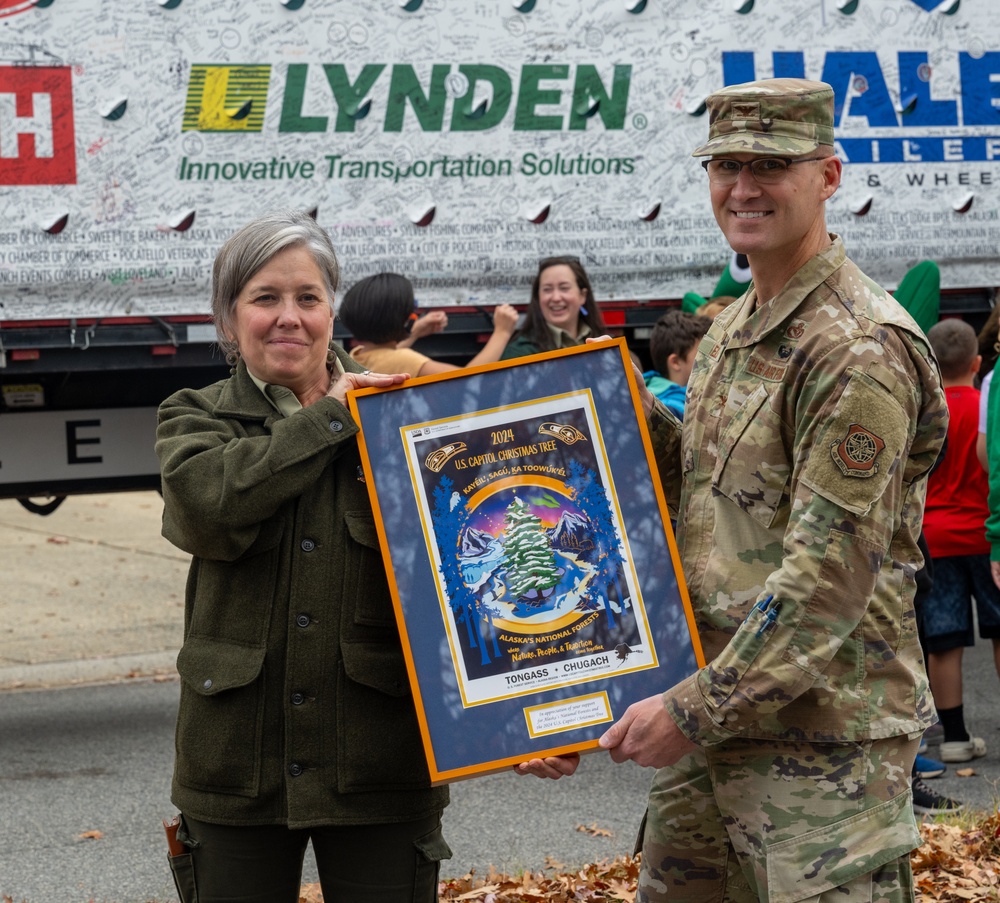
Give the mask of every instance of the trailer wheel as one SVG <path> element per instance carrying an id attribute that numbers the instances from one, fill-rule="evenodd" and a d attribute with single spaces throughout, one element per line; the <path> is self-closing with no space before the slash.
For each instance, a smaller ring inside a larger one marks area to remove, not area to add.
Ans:
<path id="1" fill-rule="evenodd" d="M 43 516 L 53 513 L 65 500 L 65 495 L 52 497 L 49 501 L 42 503 L 33 501 L 27 498 L 18 498 L 18 502 L 29 512 Z"/>

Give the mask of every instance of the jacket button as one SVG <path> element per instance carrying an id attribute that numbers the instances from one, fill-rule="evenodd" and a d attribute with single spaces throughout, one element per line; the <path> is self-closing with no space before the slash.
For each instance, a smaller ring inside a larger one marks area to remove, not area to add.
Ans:
<path id="1" fill-rule="evenodd" d="M 329 427 L 332 432 L 339 432 L 343 430 L 343 422 L 336 420 L 330 421 Z"/>
<path id="2" fill-rule="evenodd" d="M 291 694 L 291 701 L 293 705 L 301 705 L 305 701 L 305 697 L 303 693 L 299 692 L 295 692 Z"/>
<path id="3" fill-rule="evenodd" d="M 290 763 L 288 770 L 289 774 L 294 777 L 300 776 L 304 770 L 300 764 L 296 763 Z"/>
<path id="4" fill-rule="evenodd" d="M 301 543 L 301 549 L 306 552 L 310 552 L 314 550 L 316 546 L 315 542 L 310 539 L 304 539 Z"/>
<path id="5" fill-rule="evenodd" d="M 305 628 L 309 626 L 311 622 L 310 618 L 306 613 L 301 613 L 296 616 L 295 622 L 297 626 L 301 628 Z"/>
<path id="6" fill-rule="evenodd" d="M 203 683 L 203 688 L 207 690 L 211 688 L 213 686 L 213 682 L 212 679 L 206 679 Z"/>

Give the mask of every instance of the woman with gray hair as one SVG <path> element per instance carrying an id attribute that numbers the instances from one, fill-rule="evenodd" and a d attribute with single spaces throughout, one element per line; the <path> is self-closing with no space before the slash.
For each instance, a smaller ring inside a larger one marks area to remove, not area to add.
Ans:
<path id="1" fill-rule="evenodd" d="M 431 787 L 357 444 L 358 429 L 345 404 L 349 389 L 401 383 L 407 374 L 378 374 L 363 370 L 332 342 L 334 299 L 340 272 L 330 237 L 308 214 L 278 213 L 259 217 L 235 233 L 220 249 L 213 268 L 213 314 L 233 375 L 206 388 L 178 391 L 159 408 L 156 450 L 161 463 L 164 537 L 193 556 L 186 592 L 184 642 L 176 664 L 182 680 L 171 800 L 182 810 L 179 837 L 186 851 L 170 858 L 182 903 L 233 900 L 278 903 L 298 901 L 304 850 L 311 840 L 326 901 L 436 901 L 439 861 L 450 856 L 440 823 L 448 789 Z"/>

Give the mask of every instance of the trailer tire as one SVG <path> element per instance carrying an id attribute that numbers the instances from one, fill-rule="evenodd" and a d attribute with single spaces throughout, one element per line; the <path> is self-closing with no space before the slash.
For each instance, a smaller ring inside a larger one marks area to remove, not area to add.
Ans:
<path id="1" fill-rule="evenodd" d="M 32 513 L 42 516 L 46 516 L 54 512 L 65 500 L 66 495 L 52 497 L 49 501 L 42 503 L 35 502 L 28 498 L 19 498 L 17 499 L 23 508 Z"/>

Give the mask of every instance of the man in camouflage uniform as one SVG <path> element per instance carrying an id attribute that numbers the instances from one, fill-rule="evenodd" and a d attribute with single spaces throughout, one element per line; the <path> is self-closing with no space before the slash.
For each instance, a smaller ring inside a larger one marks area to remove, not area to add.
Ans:
<path id="1" fill-rule="evenodd" d="M 934 718 L 916 630 L 913 602 L 926 477 L 945 436 L 948 409 L 925 337 L 903 309 L 847 259 L 841 239 L 826 232 L 824 204 L 839 186 L 842 166 L 833 149 L 833 91 L 823 83 L 785 78 L 729 87 L 709 97 L 709 141 L 693 153 L 705 157 L 715 215 L 732 248 L 748 256 L 754 283 L 742 299 L 719 314 L 700 346 L 690 383 L 684 429 L 642 389 L 660 471 L 678 528 L 678 545 L 707 666 L 662 695 L 634 704 L 601 740 L 614 759 L 658 767 L 644 823 L 639 901 L 839 901 L 913 901 L 909 852 L 921 842 L 911 806 L 909 778 L 920 735 Z M 551 777 L 574 770 L 573 761 L 548 759 L 518 769 Z"/>

